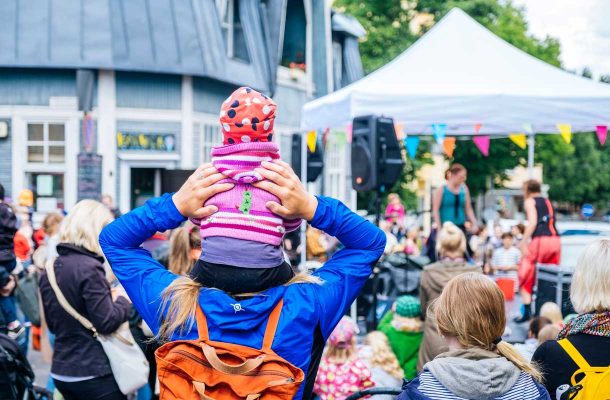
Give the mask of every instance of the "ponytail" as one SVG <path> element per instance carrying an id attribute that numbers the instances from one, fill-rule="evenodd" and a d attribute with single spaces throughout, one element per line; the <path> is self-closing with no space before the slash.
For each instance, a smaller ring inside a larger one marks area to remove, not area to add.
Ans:
<path id="1" fill-rule="evenodd" d="M 513 363 L 517 367 L 522 371 L 530 375 L 534 379 L 539 382 L 542 382 L 543 378 L 542 374 L 535 364 L 529 362 L 525 360 L 517 350 L 509 343 L 504 341 L 501 341 L 495 345 L 499 354 L 507 359 Z"/>
<path id="2" fill-rule="evenodd" d="M 160 310 L 167 309 L 167 313 L 163 319 L 157 337 L 159 341 L 169 341 L 177 331 L 181 335 L 188 331 L 192 328 L 195 321 L 195 313 L 198 302 L 200 290 L 203 286 L 186 275 L 176 279 L 161 293 L 162 301 Z"/>

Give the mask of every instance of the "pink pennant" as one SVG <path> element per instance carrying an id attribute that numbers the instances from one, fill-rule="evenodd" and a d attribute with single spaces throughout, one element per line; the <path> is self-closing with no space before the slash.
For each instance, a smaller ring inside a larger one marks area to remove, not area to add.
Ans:
<path id="1" fill-rule="evenodd" d="M 490 136 L 484 135 L 480 135 L 482 136 L 475 136 L 473 137 L 473 141 L 476 146 L 485 157 L 488 157 L 489 153 L 490 140 Z"/>
<path id="2" fill-rule="evenodd" d="M 603 145 L 604 145 L 606 140 L 608 131 L 608 127 L 605 125 L 599 125 L 596 127 L 596 131 L 600 144 Z"/>
<path id="3" fill-rule="evenodd" d="M 348 143 L 351 143 L 352 141 L 352 125 L 351 123 L 347 125 L 346 130 L 346 134 Z"/>

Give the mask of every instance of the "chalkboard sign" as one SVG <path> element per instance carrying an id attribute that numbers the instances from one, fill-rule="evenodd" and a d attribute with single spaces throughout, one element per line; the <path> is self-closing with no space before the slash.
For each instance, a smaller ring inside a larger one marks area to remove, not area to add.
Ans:
<path id="1" fill-rule="evenodd" d="M 101 197 L 102 163 L 102 156 L 97 154 L 87 153 L 78 153 L 78 187 L 77 191 L 78 201 L 85 199 L 90 199 L 99 200 Z"/>

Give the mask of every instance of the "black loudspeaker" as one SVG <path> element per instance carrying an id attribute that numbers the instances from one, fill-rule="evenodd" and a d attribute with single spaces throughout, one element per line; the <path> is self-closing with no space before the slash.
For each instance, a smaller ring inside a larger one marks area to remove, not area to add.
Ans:
<path id="1" fill-rule="evenodd" d="M 539 315 L 542 305 L 547 302 L 554 302 L 559 305 L 564 316 L 575 312 L 570 299 L 570 289 L 574 268 L 565 266 L 561 267 L 556 265 L 537 265 L 537 274 L 535 302 L 535 315 Z"/>
<path id="2" fill-rule="evenodd" d="M 355 190 L 360 191 L 376 190 L 385 187 L 389 189 L 400 177 L 404 164 L 401 151 L 394 127 L 392 118 L 370 115 L 354 118 L 352 126 L 352 144 L 351 151 L 352 185 Z"/>
<path id="3" fill-rule="evenodd" d="M 186 181 L 196 170 L 182 170 L 178 169 L 170 170 L 163 169 L 161 172 L 161 193 L 169 193 L 178 191 L 180 188 Z"/>
<path id="4" fill-rule="evenodd" d="M 324 164 L 324 153 L 320 142 L 319 140 L 313 153 L 307 148 L 307 182 L 315 182 L 321 173 L 322 173 Z M 301 164 L 302 156 L 301 158 L 302 135 L 296 133 L 292 135 L 291 156 L 291 165 L 297 176 L 301 177 Z"/>

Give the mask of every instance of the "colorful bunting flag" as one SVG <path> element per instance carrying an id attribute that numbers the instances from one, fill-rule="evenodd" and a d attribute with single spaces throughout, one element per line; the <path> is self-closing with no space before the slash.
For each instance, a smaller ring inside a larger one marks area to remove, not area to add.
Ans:
<path id="1" fill-rule="evenodd" d="M 479 136 L 475 136 L 473 137 L 473 141 L 476 146 L 486 158 L 487 157 L 489 156 L 490 139 L 490 136 L 486 135 L 483 135 Z"/>
<path id="2" fill-rule="evenodd" d="M 433 124 L 431 125 L 432 127 L 433 135 L 436 140 L 436 142 L 440 145 L 444 143 L 444 139 L 446 134 L 447 126 L 446 124 Z"/>
<path id="3" fill-rule="evenodd" d="M 533 134 L 533 128 L 531 123 L 526 123 L 522 125 L 524 130 L 527 134 Z"/>
<path id="4" fill-rule="evenodd" d="M 479 133 L 482 126 L 482 124 L 481 123 L 477 123 L 477 125 L 476 123 L 474 127 L 475 133 L 476 134 L 478 134 Z"/>
<path id="5" fill-rule="evenodd" d="M 445 137 L 443 141 L 443 147 L 445 154 L 452 159 L 456 145 L 456 138 L 454 137 Z"/>
<path id="6" fill-rule="evenodd" d="M 330 128 L 326 128 L 324 131 L 322 139 L 322 143 L 324 148 L 326 148 L 327 147 L 330 133 Z"/>
<path id="7" fill-rule="evenodd" d="M 311 153 L 314 153 L 316 148 L 316 141 L 317 131 L 313 130 L 307 133 L 306 141 L 308 148 Z"/>
<path id="8" fill-rule="evenodd" d="M 336 143 L 339 149 L 341 149 L 346 145 L 347 141 L 346 132 L 342 131 L 335 131 L 335 137 Z"/>
<path id="9" fill-rule="evenodd" d="M 571 125 L 569 124 L 557 124 L 557 127 L 562 137 L 566 143 L 570 144 L 571 142 L 572 134 L 571 129 Z"/>
<path id="10" fill-rule="evenodd" d="M 404 139 L 404 143 L 410 158 L 413 159 L 416 157 L 417 150 L 420 139 L 416 136 L 409 136 Z"/>
<path id="11" fill-rule="evenodd" d="M 346 132 L 347 139 L 348 143 L 351 143 L 352 141 L 352 125 L 351 123 L 347 125 Z"/>
<path id="12" fill-rule="evenodd" d="M 395 129 L 396 137 L 400 140 L 404 138 L 403 124 L 399 123 L 395 123 L 394 125 Z"/>
<path id="13" fill-rule="evenodd" d="M 511 141 L 512 141 L 518 146 L 524 150 L 527 146 L 527 139 L 525 134 L 521 133 L 510 133 L 508 136 Z"/>
<path id="14" fill-rule="evenodd" d="M 608 127 L 605 125 L 598 125 L 596 128 L 596 130 L 597 136 L 601 145 L 604 145 L 606 140 L 608 131 Z"/>

